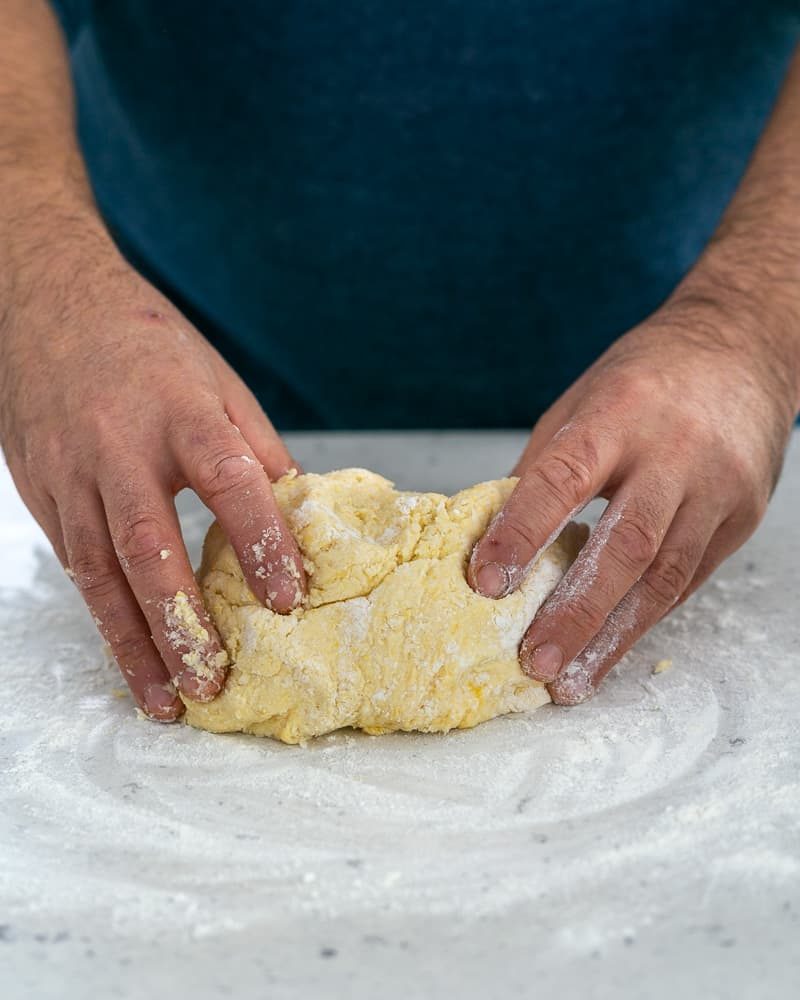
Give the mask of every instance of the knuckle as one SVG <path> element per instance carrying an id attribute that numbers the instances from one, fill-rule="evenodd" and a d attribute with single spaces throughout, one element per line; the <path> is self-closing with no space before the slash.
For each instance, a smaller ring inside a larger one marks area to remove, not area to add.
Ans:
<path id="1" fill-rule="evenodd" d="M 594 483 L 594 475 L 593 470 L 596 466 L 596 454 L 593 447 L 585 443 L 580 451 L 562 449 L 546 457 L 536 470 L 536 474 L 548 491 L 560 500 L 565 500 L 573 507 L 585 501 L 592 490 Z"/>
<path id="2" fill-rule="evenodd" d="M 573 598 L 567 606 L 564 612 L 564 616 L 568 624 L 567 632 L 570 636 L 593 637 L 602 626 L 608 617 L 607 613 L 590 593 L 586 592 Z"/>
<path id="3" fill-rule="evenodd" d="M 94 542 L 85 541 L 74 548 L 70 556 L 70 569 L 79 588 L 90 605 L 106 600 L 113 595 L 119 585 L 119 563 L 114 551 Z"/>
<path id="4" fill-rule="evenodd" d="M 640 405 L 646 405 L 650 401 L 661 396 L 668 382 L 666 375 L 651 365 L 640 364 L 636 370 L 630 374 L 624 386 L 625 393 L 631 399 Z"/>
<path id="5" fill-rule="evenodd" d="M 725 481 L 728 487 L 726 494 L 729 502 L 740 508 L 753 523 L 757 523 L 765 513 L 776 478 L 762 457 L 756 458 L 739 449 L 728 451 L 726 456 Z"/>
<path id="6" fill-rule="evenodd" d="M 679 454 L 685 455 L 687 451 L 702 451 L 707 450 L 712 454 L 723 454 L 727 449 L 727 445 L 723 431 L 717 426 L 710 424 L 706 416 L 693 413 L 691 417 L 679 417 L 676 421 L 674 431 L 674 443 Z"/>
<path id="7" fill-rule="evenodd" d="M 748 495 L 734 512 L 729 517 L 726 523 L 730 525 L 736 535 L 740 540 L 740 544 L 755 530 L 765 515 L 768 507 L 768 498 L 753 493 Z"/>
<path id="8" fill-rule="evenodd" d="M 60 438 L 58 434 L 47 434 L 41 441 L 35 438 L 30 438 L 24 442 L 22 450 L 22 462 L 31 478 L 35 478 L 41 471 L 43 467 L 47 469 L 55 467 L 60 459 L 62 451 Z"/>
<path id="9" fill-rule="evenodd" d="M 768 499 L 776 481 L 781 466 L 782 454 L 781 448 L 754 449 L 746 447 L 739 441 L 733 441 L 718 431 L 719 440 L 716 454 L 722 456 L 723 473 L 729 487 L 729 492 L 748 501 L 754 498 L 756 505 Z"/>
<path id="10" fill-rule="evenodd" d="M 170 437 L 178 442 L 180 448 L 195 452 L 208 450 L 219 437 L 219 428 L 222 415 L 218 400 L 203 393 L 193 396 L 184 391 L 176 391 L 165 403 L 165 417 Z"/>
<path id="11" fill-rule="evenodd" d="M 222 451 L 212 452 L 203 457 L 196 466 L 194 477 L 194 484 L 205 498 L 211 500 L 232 493 L 246 485 L 256 474 L 258 467 L 254 460 L 238 451 L 234 452 L 228 449 Z"/>
<path id="12" fill-rule="evenodd" d="M 678 549 L 662 550 L 658 558 L 649 571 L 642 577 L 642 584 L 659 606 L 670 606 L 684 593 L 691 581 L 696 560 L 692 552 L 686 548 Z"/>
<path id="13" fill-rule="evenodd" d="M 726 458 L 729 479 L 738 491 L 752 490 L 757 478 L 750 460 L 741 450 L 729 449 Z"/>
<path id="14" fill-rule="evenodd" d="M 640 568 L 650 564 L 657 554 L 660 542 L 659 533 L 655 525 L 640 514 L 636 513 L 621 518 L 615 528 L 614 533 L 614 549 L 617 555 L 632 567 Z"/>
<path id="15" fill-rule="evenodd" d="M 119 397 L 111 389 L 94 394 L 91 403 L 91 426 L 98 440 L 103 441 L 113 441 L 119 433 L 120 427 L 127 423 L 124 413 L 121 409 Z"/>
<path id="16" fill-rule="evenodd" d="M 152 645 L 150 637 L 146 632 L 138 630 L 125 632 L 112 638 L 110 643 L 114 656 L 118 663 L 133 666 L 150 658 L 152 654 Z"/>
<path id="17" fill-rule="evenodd" d="M 608 396 L 621 406 L 628 407 L 637 407 L 643 405 L 662 389 L 663 381 L 655 370 L 638 365 L 634 367 L 622 366 L 615 367 L 608 371 L 604 380 Z"/>
<path id="18" fill-rule="evenodd" d="M 166 547 L 164 540 L 167 534 L 159 519 L 151 515 L 140 515 L 127 522 L 115 538 L 116 551 L 124 569 L 138 569 L 156 560 L 160 560 L 160 553 Z"/>
<path id="19" fill-rule="evenodd" d="M 761 522 L 766 514 L 768 508 L 769 500 L 768 496 L 759 495 L 753 496 L 747 509 L 749 517 L 748 527 L 752 530 Z"/>
<path id="20" fill-rule="evenodd" d="M 509 552 L 514 562 L 527 559 L 529 554 L 537 550 L 537 543 L 533 533 L 524 521 L 515 516 L 503 520 L 503 540 L 504 546 Z"/>

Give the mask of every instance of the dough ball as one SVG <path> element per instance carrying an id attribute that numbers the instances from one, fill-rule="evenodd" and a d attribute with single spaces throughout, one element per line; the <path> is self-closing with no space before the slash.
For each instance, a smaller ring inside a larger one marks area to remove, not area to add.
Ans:
<path id="1" fill-rule="evenodd" d="M 550 700 L 545 687 L 523 675 L 517 660 L 519 643 L 534 614 L 564 574 L 585 539 L 585 528 L 572 523 L 541 557 L 518 591 L 498 601 L 480 597 L 469 588 L 464 573 L 473 546 L 512 491 L 515 479 L 482 483 L 450 497 L 431 493 L 398 492 L 390 481 L 366 470 L 348 469 L 321 475 L 287 475 L 274 485 L 275 497 L 303 553 L 311 588 L 307 605 L 283 617 L 258 604 L 244 579 L 236 556 L 217 523 L 209 530 L 198 575 L 203 595 L 233 664 L 224 691 L 208 705 L 186 701 L 186 722 L 214 732 L 242 731 L 295 743 L 347 726 L 378 734 L 399 730 L 437 732 L 469 727 L 504 713 L 535 709 Z"/>

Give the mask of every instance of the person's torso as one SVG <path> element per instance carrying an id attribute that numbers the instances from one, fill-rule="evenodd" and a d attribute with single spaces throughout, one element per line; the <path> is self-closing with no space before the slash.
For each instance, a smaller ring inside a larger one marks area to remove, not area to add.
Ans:
<path id="1" fill-rule="evenodd" d="M 100 0 L 88 4 L 73 40 L 82 139 L 100 206 L 121 238 L 160 280 L 219 328 L 276 421 L 284 426 L 505 426 L 528 424 L 610 341 L 657 307 L 697 257 L 731 195 L 773 102 L 800 24 L 793 0 L 653 0 L 515 0 L 501 4 L 450 0 L 289 0 L 198 3 L 187 0 Z"/>

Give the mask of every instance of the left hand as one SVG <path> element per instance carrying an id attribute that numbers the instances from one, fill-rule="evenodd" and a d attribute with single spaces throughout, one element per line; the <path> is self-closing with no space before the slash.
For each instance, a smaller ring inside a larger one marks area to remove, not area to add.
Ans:
<path id="1" fill-rule="evenodd" d="M 467 575 L 473 589 L 496 599 L 515 589 L 539 555 L 573 516 L 597 495 L 609 500 L 608 507 L 575 563 L 537 615 L 521 643 L 520 662 L 525 673 L 548 684 L 553 701 L 566 706 L 587 700 L 616 662 L 653 625 L 699 586 L 711 572 L 749 537 L 761 519 L 777 481 L 798 401 L 796 357 L 782 357 L 752 311 L 726 308 L 712 296 L 678 293 L 658 312 L 616 342 L 539 420 L 514 471 L 521 481 L 473 551 Z"/>

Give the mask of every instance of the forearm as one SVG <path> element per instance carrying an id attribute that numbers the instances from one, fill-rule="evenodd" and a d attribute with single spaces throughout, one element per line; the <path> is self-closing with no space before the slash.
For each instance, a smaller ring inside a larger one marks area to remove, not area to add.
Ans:
<path id="1" fill-rule="evenodd" d="M 515 470 L 520 478 L 509 500 L 473 550 L 468 567 L 468 583 L 485 597 L 502 598 L 515 589 L 562 526 L 597 495 L 609 500 L 607 509 L 564 581 L 538 612 L 519 647 L 522 670 L 547 685 L 554 703 L 570 705 L 586 700 L 636 640 L 696 591 L 715 568 L 748 538 L 762 518 L 778 478 L 800 397 L 800 49 L 770 120 L 739 187 L 705 252 L 663 307 L 619 338 L 541 418 Z"/>
<path id="2" fill-rule="evenodd" d="M 701 259 L 676 292 L 676 298 L 711 299 L 725 310 L 745 319 L 747 335 L 765 341 L 777 375 L 784 377 L 788 394 L 793 399 L 795 408 L 800 410 L 800 48 L 795 54 L 778 101 L 738 189 Z"/>
<path id="3" fill-rule="evenodd" d="M 0 192 L 27 199 L 32 195 L 31 182 L 36 181 L 43 195 L 61 194 L 85 203 L 92 200 L 76 137 L 73 91 L 65 43 L 55 16 L 46 0 L 0 0 L 0 37 L 4 38 L 0 58 Z M 12 206 L 6 196 L 0 199 L 0 217 L 5 217 Z"/>
<path id="4" fill-rule="evenodd" d="M 86 307 L 88 299 L 104 286 L 97 276 L 124 271 L 124 265 L 95 204 L 77 138 L 72 81 L 65 43 L 56 17 L 46 0 L 0 0 L 0 257 L 0 408 L 10 399 L 7 380 L 15 366 L 13 362 L 39 336 L 49 338 L 53 350 L 63 337 L 69 316 Z M 60 317 L 57 323 L 46 324 L 36 321 L 40 311 Z"/>
<path id="5" fill-rule="evenodd" d="M 58 254 L 62 236 L 85 234 L 105 243 L 108 238 L 93 199 L 76 134 L 73 90 L 65 43 L 56 18 L 46 0 L 0 0 L 0 148 L 0 276 L 0 297 L 7 303 L 10 290 L 7 284 L 28 269 L 29 262 L 49 246 Z"/>

